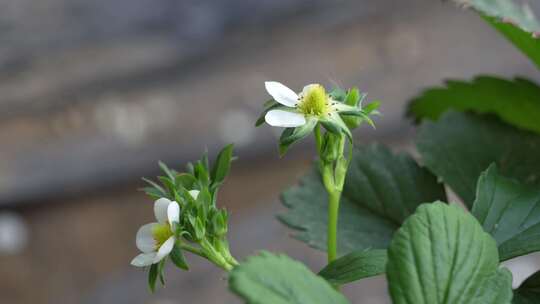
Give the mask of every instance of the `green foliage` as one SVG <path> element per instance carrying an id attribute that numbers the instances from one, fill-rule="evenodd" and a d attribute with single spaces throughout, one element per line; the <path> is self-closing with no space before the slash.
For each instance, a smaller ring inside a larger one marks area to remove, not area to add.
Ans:
<path id="1" fill-rule="evenodd" d="M 259 255 L 250 257 L 239 266 L 232 270 L 229 277 L 229 285 L 232 291 L 244 299 L 249 304 L 340 304 L 349 303 L 345 297 L 337 291 L 323 279 L 310 271 L 306 266 L 283 255 L 275 255 L 267 252 L 263 252 Z"/>
<path id="2" fill-rule="evenodd" d="M 159 183 L 144 179 L 150 186 L 142 189 L 151 197 L 157 199 L 164 197 L 177 202 L 181 210 L 178 224 L 174 228 L 174 234 L 177 240 L 173 249 L 169 256 L 174 264 L 181 269 L 188 271 L 189 267 L 184 257 L 184 251 L 186 250 L 199 255 L 209 260 L 218 266 L 228 270 L 238 263 L 230 254 L 226 237 L 228 229 L 228 214 L 226 210 L 219 208 L 216 204 L 217 193 L 219 189 L 229 172 L 233 158 L 233 145 L 228 145 L 221 150 L 211 168 L 206 153 L 199 161 L 187 164 L 187 173 L 180 173 L 170 168 L 166 164 L 159 162 L 160 167 L 165 175 L 157 177 Z M 155 269 L 151 267 L 149 274 L 149 281 L 151 289 L 155 289 Z M 159 277 L 163 278 L 162 271 L 158 270 Z"/>
<path id="3" fill-rule="evenodd" d="M 443 186 L 437 182 L 436 177 L 417 165 L 410 156 L 403 154 L 395 155 L 386 148 L 379 145 L 355 148 L 343 191 L 339 217 L 338 236 L 338 252 L 345 253 L 352 251 L 374 248 L 385 249 L 389 243 L 393 233 L 401 224 L 406 217 L 412 213 L 420 203 L 446 199 Z M 286 214 L 280 215 L 279 219 L 293 229 L 297 230 L 295 237 L 318 249 L 326 250 L 327 206 L 326 193 L 318 172 L 315 168 L 301 180 L 301 185 L 291 188 L 282 194 L 283 203 L 289 210 Z"/>
<path id="4" fill-rule="evenodd" d="M 503 35 L 511 42 L 521 51 L 540 69 L 540 39 L 536 36 L 534 36 L 529 33 L 510 23 L 502 22 L 497 18 L 485 16 L 484 17 L 485 20 Z"/>
<path id="5" fill-rule="evenodd" d="M 479 221 L 486 232 L 490 233 L 497 242 L 501 260 L 505 260 L 532 252 L 540 250 L 540 188 L 521 184 L 514 180 L 503 177 L 498 174 L 496 166 L 492 165 L 479 178 L 477 190 L 477 197 L 472 209 L 472 213 Z"/>
<path id="6" fill-rule="evenodd" d="M 333 284 L 340 285 L 356 281 L 365 278 L 383 274 L 385 270 L 387 259 L 387 255 L 386 250 L 376 249 L 371 250 L 355 251 L 333 261 L 320 271 L 319 274 L 329 282 Z"/>
<path id="7" fill-rule="evenodd" d="M 442 116 L 437 122 L 425 121 L 420 127 L 417 137 L 417 147 L 422 157 L 423 163 L 435 174 L 451 187 L 464 201 L 470 209 L 475 198 L 475 191 L 478 178 L 482 172 L 488 168 L 490 164 L 495 163 L 503 175 L 509 177 L 517 179 L 527 184 L 540 185 L 540 157 L 540 137 L 534 133 L 522 131 L 503 123 L 495 117 L 453 112 L 449 111 Z"/>
<path id="8" fill-rule="evenodd" d="M 540 271 L 538 271 L 522 283 L 514 292 L 513 304 L 536 304 L 540 303 Z"/>
<path id="9" fill-rule="evenodd" d="M 511 282 L 512 278 L 509 271 L 499 268 L 499 259 L 495 241 L 483 230 L 474 217 L 464 212 L 460 207 L 437 202 L 420 206 L 414 214 L 408 218 L 395 235 L 388 250 L 387 274 L 389 283 L 389 288 L 393 303 L 422 304 L 469 304 L 486 303 L 495 304 L 510 303 L 512 296 Z"/>
<path id="10" fill-rule="evenodd" d="M 530 7 L 519 4 L 512 0 L 453 0 L 457 3 L 467 7 L 471 7 L 484 15 L 503 20 L 508 23 L 511 23 L 523 30 L 531 34 L 540 32 L 540 24 L 535 17 Z"/>
<path id="11" fill-rule="evenodd" d="M 479 113 L 494 113 L 506 122 L 524 129 L 540 133 L 540 87 L 529 81 L 518 77 L 513 81 L 487 76 L 481 76 L 476 78 L 471 82 L 466 82 L 453 80 L 447 81 L 445 87 L 432 88 L 423 92 L 421 96 L 414 98 L 410 103 L 408 110 L 408 115 L 413 117 L 418 121 L 424 118 L 436 120 L 444 113 L 450 109 L 461 111 L 470 110 Z M 540 47 L 537 53 L 540 54 Z"/>

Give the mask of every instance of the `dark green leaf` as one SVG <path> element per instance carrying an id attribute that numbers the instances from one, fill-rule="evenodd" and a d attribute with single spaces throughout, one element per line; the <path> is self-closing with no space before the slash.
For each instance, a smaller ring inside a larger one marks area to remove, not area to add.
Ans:
<path id="1" fill-rule="evenodd" d="M 152 264 L 150 267 L 148 275 L 148 284 L 150 289 L 152 293 L 155 292 L 155 288 L 156 282 L 158 275 L 158 264 Z"/>
<path id="2" fill-rule="evenodd" d="M 514 295 L 513 304 L 540 304 L 540 270 L 527 279 L 521 284 L 519 288 L 514 291 Z"/>
<path id="3" fill-rule="evenodd" d="M 502 20 L 506 22 L 514 24 L 523 30 L 530 33 L 530 35 L 540 32 L 540 24 L 537 20 L 531 8 L 528 6 L 520 4 L 513 0 L 453 0 L 457 3 L 464 6 L 473 8 L 482 14 Z"/>
<path id="4" fill-rule="evenodd" d="M 356 251 L 335 260 L 329 264 L 319 272 L 319 275 L 326 279 L 330 283 L 339 285 L 348 283 L 369 277 L 378 275 L 384 273 L 387 260 L 387 255 L 386 250 L 376 249 L 372 250 Z"/>
<path id="5" fill-rule="evenodd" d="M 231 161 L 234 147 L 233 144 L 229 144 L 222 149 L 219 153 L 216 159 L 212 168 L 211 175 L 212 183 L 218 185 L 222 183 L 228 174 L 230 170 L 231 165 Z"/>
<path id="6" fill-rule="evenodd" d="M 494 113 L 506 122 L 524 129 L 540 133 L 540 87 L 525 79 L 517 78 L 513 81 L 487 76 L 480 76 L 469 82 L 451 80 L 446 82 L 446 87 L 432 88 L 424 91 L 422 95 L 412 100 L 408 109 L 408 115 L 412 116 L 418 121 L 425 118 L 436 120 L 445 112 L 451 109 L 462 111 L 470 110 L 479 113 Z"/>
<path id="7" fill-rule="evenodd" d="M 420 203 L 446 199 L 443 186 L 437 182 L 436 178 L 426 170 L 419 167 L 410 156 L 403 154 L 395 155 L 379 144 L 355 149 L 346 180 L 341 202 L 338 232 L 339 252 L 344 253 L 373 248 L 386 248 L 394 231 L 400 226 L 404 219 L 412 213 Z M 279 216 L 280 220 L 297 231 L 295 237 L 318 249 L 326 250 L 327 208 L 327 194 L 320 178 L 318 171 L 315 166 L 309 174 L 302 179 L 301 184 L 286 191 L 282 196 L 283 204 L 290 209 L 287 213 Z"/>
<path id="8" fill-rule="evenodd" d="M 479 178 L 477 189 L 477 196 L 472 209 L 472 213 L 483 226 L 484 230 L 492 235 L 497 242 L 501 260 L 505 260 L 540 250 L 540 188 L 521 184 L 514 180 L 498 175 L 496 166 L 492 165 Z"/>
<path id="9" fill-rule="evenodd" d="M 528 184 L 540 185 L 540 146 L 540 137 L 533 133 L 519 130 L 502 122 L 495 117 L 468 113 L 459 113 L 451 111 L 442 116 L 436 123 L 425 121 L 420 127 L 417 138 L 417 147 L 422 157 L 423 163 L 453 189 L 464 201 L 470 209 L 474 200 L 477 181 L 480 174 L 488 168 L 491 163 L 495 163 L 504 176 L 515 178 Z"/>
<path id="10" fill-rule="evenodd" d="M 456 205 L 449 205 L 439 202 L 420 206 L 412 216 L 408 218 L 395 235 L 388 250 L 387 275 L 392 299 L 395 304 L 476 304 L 480 303 L 499 304 L 510 303 L 512 296 L 512 276 L 508 270 L 499 268 L 499 259 L 495 240 L 483 230 L 475 218 Z"/>
<path id="11" fill-rule="evenodd" d="M 536 66 L 540 68 L 540 39 L 521 29 L 517 27 L 510 23 L 502 22 L 497 18 L 489 17 L 485 16 L 484 19 L 496 29 L 510 41 L 520 50 L 527 56 L 531 59 Z"/>
<path id="12" fill-rule="evenodd" d="M 178 243 L 176 243 L 173 248 L 169 256 L 170 257 L 172 262 L 179 268 L 183 269 L 184 270 L 189 270 L 189 266 L 188 266 L 182 251 Z"/>
<path id="13" fill-rule="evenodd" d="M 229 279 L 229 286 L 231 290 L 241 297 L 249 304 L 340 304 L 349 303 L 345 297 L 337 291 L 322 278 L 311 272 L 306 266 L 283 255 L 275 255 L 267 252 L 263 252 L 257 256 L 252 256 L 231 271 Z"/>

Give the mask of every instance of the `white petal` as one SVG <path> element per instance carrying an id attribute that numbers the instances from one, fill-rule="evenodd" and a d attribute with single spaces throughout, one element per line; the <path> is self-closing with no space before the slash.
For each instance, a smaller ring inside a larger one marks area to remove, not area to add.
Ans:
<path id="1" fill-rule="evenodd" d="M 199 190 L 190 190 L 189 192 L 190 194 L 193 198 L 194 199 L 196 200 L 200 192 Z"/>
<path id="2" fill-rule="evenodd" d="M 159 223 L 163 223 L 167 221 L 167 209 L 169 205 L 171 202 L 169 199 L 165 198 L 161 198 L 157 200 L 156 200 L 154 204 L 154 213 L 156 218 Z"/>
<path id="3" fill-rule="evenodd" d="M 170 238 L 165 241 L 159 249 L 154 259 L 153 263 L 157 263 L 160 261 L 169 254 L 172 250 L 174 246 L 175 241 L 174 236 L 171 236 Z"/>
<path id="4" fill-rule="evenodd" d="M 298 102 L 298 95 L 293 91 L 289 88 L 279 82 L 269 81 L 265 83 L 265 87 L 267 91 L 274 99 L 274 100 L 283 105 L 290 107 L 294 107 Z"/>
<path id="5" fill-rule="evenodd" d="M 137 232 L 136 237 L 136 245 L 138 249 L 144 253 L 146 253 L 153 252 L 155 249 L 156 243 L 152 235 L 152 228 L 158 223 L 151 223 L 141 226 Z"/>
<path id="6" fill-rule="evenodd" d="M 178 223 L 179 222 L 180 208 L 178 203 L 174 201 L 168 205 L 167 214 L 168 220 L 171 225 L 174 222 Z"/>
<path id="7" fill-rule="evenodd" d="M 156 253 L 152 252 L 154 253 L 146 253 L 140 254 L 134 258 L 131 262 L 131 265 L 138 267 L 144 267 L 153 264 L 154 260 L 156 256 Z"/>
<path id="8" fill-rule="evenodd" d="M 306 122 L 305 118 L 302 114 L 281 110 L 270 110 L 265 116 L 265 120 L 269 125 L 277 127 L 297 127 L 305 124 Z"/>

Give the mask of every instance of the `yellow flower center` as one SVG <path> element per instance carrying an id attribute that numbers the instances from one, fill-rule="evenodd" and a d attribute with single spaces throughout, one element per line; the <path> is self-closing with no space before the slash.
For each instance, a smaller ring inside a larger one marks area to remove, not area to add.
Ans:
<path id="1" fill-rule="evenodd" d="M 162 224 L 161 223 L 154 225 L 152 228 L 152 235 L 153 237 L 156 242 L 156 250 L 168 239 L 172 236 L 173 236 L 173 232 L 172 232 L 168 223 L 164 223 Z"/>
<path id="2" fill-rule="evenodd" d="M 301 99 L 298 105 L 298 109 L 305 115 L 310 115 L 321 116 L 326 114 L 329 112 L 328 99 L 326 92 L 324 87 L 318 84 L 311 86 L 305 94 L 301 96 Z"/>

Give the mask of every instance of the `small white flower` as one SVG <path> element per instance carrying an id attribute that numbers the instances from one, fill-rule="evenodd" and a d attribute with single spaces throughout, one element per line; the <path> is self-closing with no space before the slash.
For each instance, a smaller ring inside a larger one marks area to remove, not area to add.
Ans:
<path id="1" fill-rule="evenodd" d="M 272 81 L 267 81 L 265 85 L 267 91 L 280 106 L 267 112 L 265 116 L 265 120 L 270 126 L 292 128 L 299 127 L 309 123 L 314 124 L 317 120 L 324 124 L 333 124 L 343 128 L 344 124 L 339 115 L 341 113 L 353 114 L 361 111 L 361 109 L 347 105 L 341 102 L 332 99 L 326 92 L 324 87 L 319 84 L 310 84 L 304 87 L 301 93 L 298 94 L 281 83 Z"/>
<path id="2" fill-rule="evenodd" d="M 160 198 L 154 202 L 154 213 L 157 221 L 143 225 L 138 231 L 136 235 L 136 246 L 142 253 L 136 256 L 131 262 L 132 266 L 143 267 L 158 263 L 169 254 L 172 250 L 176 241 L 174 233 L 174 225 L 179 223 L 180 211 L 180 207 L 178 203 L 165 198 Z M 188 192 L 196 199 L 199 193 L 196 189 Z"/>

